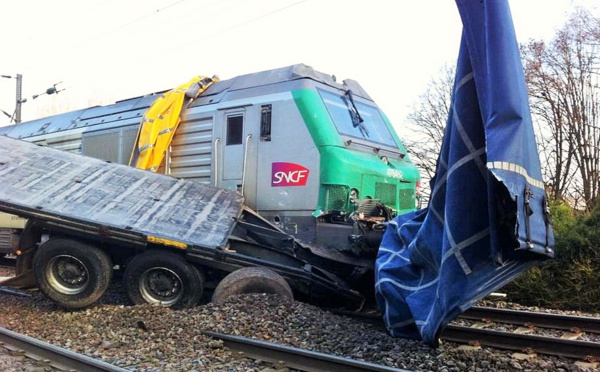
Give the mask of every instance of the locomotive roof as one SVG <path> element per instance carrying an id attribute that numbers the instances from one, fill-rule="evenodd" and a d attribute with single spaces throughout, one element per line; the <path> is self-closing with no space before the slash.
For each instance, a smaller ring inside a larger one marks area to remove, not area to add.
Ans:
<path id="1" fill-rule="evenodd" d="M 24 122 L 10 126 L 0 127 L 0 135 L 4 135 L 14 138 L 28 138 L 66 130 L 81 129 L 97 125 L 110 126 L 111 122 L 119 121 L 121 125 L 126 125 L 139 123 L 144 113 L 154 100 L 165 90 L 151 94 L 122 100 L 110 105 L 90 107 L 56 115 Z M 200 98 L 204 104 L 219 102 L 227 92 L 240 91 L 252 88 L 271 86 L 288 82 L 304 80 L 310 84 L 319 83 L 335 88 L 344 90 L 351 89 L 355 95 L 370 99 L 368 95 L 356 81 L 348 79 L 338 84 L 334 76 L 322 73 L 304 64 L 296 64 L 290 66 L 243 75 L 216 82 L 205 91 Z"/>

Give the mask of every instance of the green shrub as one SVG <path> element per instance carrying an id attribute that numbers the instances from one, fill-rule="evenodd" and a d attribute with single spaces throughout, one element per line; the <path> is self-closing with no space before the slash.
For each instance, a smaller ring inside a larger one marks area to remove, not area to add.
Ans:
<path id="1" fill-rule="evenodd" d="M 596 312 L 600 311 L 600 207 L 595 208 L 590 214 L 577 215 L 570 207 L 563 204 L 556 204 L 551 206 L 555 239 L 556 258 L 552 260 L 547 260 L 540 265 L 529 270 L 502 289 L 508 296 L 508 300 L 530 306 L 538 306 L 562 309 L 591 311 Z"/>

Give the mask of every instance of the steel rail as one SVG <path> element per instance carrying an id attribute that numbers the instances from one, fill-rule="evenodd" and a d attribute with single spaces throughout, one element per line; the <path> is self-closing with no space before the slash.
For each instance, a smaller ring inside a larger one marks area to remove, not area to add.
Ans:
<path id="1" fill-rule="evenodd" d="M 127 372 L 128 370 L 113 365 L 84 355 L 78 354 L 74 352 L 18 333 L 4 328 L 0 327 L 0 341 L 4 348 L 18 352 L 34 360 L 40 361 L 52 367 L 60 370 L 69 371 L 104 372 Z"/>
<path id="2" fill-rule="evenodd" d="M 517 334 L 506 332 L 452 325 L 448 325 L 441 334 L 441 339 L 461 343 L 470 343 L 473 341 L 478 341 L 480 345 L 504 349 L 521 351 L 530 349 L 537 353 L 581 359 L 591 356 L 596 358 L 600 358 L 600 343 L 575 340 L 571 340 L 527 334 Z"/>
<path id="3" fill-rule="evenodd" d="M 562 339 L 529 334 L 521 334 L 460 326 L 450 324 L 445 328 L 440 337 L 443 340 L 466 344 L 476 341 L 481 345 L 501 349 L 522 351 L 529 349 L 542 354 L 561 356 L 580 359 L 590 356 L 600 358 L 600 343 L 586 341 Z M 458 317 L 476 320 L 489 319 L 499 323 L 523 324 L 530 323 L 542 328 L 549 328 L 569 330 L 576 328 L 588 332 L 598 332 L 600 320 L 596 318 L 532 312 L 482 307 L 473 307 Z M 374 314 L 362 314 L 354 312 L 346 312 L 329 309 L 334 313 L 360 319 L 376 326 L 384 326 L 381 316 Z"/>
<path id="4" fill-rule="evenodd" d="M 225 346 L 233 350 L 242 352 L 250 358 L 263 360 L 275 363 L 282 363 L 289 367 L 303 371 L 316 372 L 323 372 L 327 371 L 334 372 L 409 372 L 408 370 L 400 369 L 357 360 L 301 349 L 264 341 L 209 331 L 202 332 L 206 335 L 223 341 Z"/>
<path id="5" fill-rule="evenodd" d="M 473 307 L 468 310 L 459 316 L 460 318 L 474 320 L 479 320 L 488 319 L 492 321 L 497 322 L 516 324 L 524 324 L 529 323 L 544 328 L 551 328 L 565 330 L 569 330 L 576 328 L 585 332 L 600 333 L 600 318 L 596 318 L 579 316 L 571 316 L 567 315 L 505 309 L 500 309 L 485 307 Z"/>

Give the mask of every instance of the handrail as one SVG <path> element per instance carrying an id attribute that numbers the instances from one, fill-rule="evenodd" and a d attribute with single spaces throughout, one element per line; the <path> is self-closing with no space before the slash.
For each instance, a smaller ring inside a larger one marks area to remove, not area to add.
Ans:
<path id="1" fill-rule="evenodd" d="M 166 175 L 170 175 L 171 173 L 171 169 L 172 157 L 171 159 L 172 146 L 170 143 L 165 152 L 165 158 L 164 156 L 165 162 L 165 173 Z"/>
<path id="2" fill-rule="evenodd" d="M 241 195 L 244 196 L 245 177 L 246 173 L 247 156 L 248 152 L 248 145 L 249 141 L 252 137 L 252 134 L 248 134 L 245 141 L 244 150 L 243 166 L 242 173 L 242 174 Z"/>
<path id="3" fill-rule="evenodd" d="M 213 148 L 214 156 L 214 186 L 217 187 L 218 175 L 218 145 L 221 139 L 217 138 L 214 142 Z"/>

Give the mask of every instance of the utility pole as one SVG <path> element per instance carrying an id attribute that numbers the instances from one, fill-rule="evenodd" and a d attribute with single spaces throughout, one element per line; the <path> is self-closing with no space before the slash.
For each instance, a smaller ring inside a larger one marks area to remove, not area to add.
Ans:
<path id="1" fill-rule="evenodd" d="M 21 122 L 21 104 L 27 100 L 22 100 L 22 74 L 17 74 L 16 76 L 6 75 L 0 75 L 0 77 L 9 79 L 16 78 L 16 104 L 14 112 L 12 116 L 3 110 L 0 110 L 12 120 L 10 121 L 14 120 L 17 124 Z"/>
<path id="2" fill-rule="evenodd" d="M 12 120 L 17 124 L 21 123 L 21 107 L 23 103 L 27 102 L 27 98 L 23 99 L 22 96 L 22 74 L 17 74 L 16 76 L 6 75 L 0 75 L 0 77 L 9 79 L 16 78 L 16 106 L 13 115 L 11 115 L 0 108 L 0 112 L 4 114 Z M 61 84 L 61 82 L 54 84 L 44 92 L 39 94 L 34 95 L 30 98 L 35 99 L 42 95 L 47 94 L 45 95 L 57 94 L 65 89 L 58 89 L 56 85 Z"/>
<path id="3" fill-rule="evenodd" d="M 15 119 L 15 123 L 18 124 L 21 122 L 21 115 L 22 93 L 22 75 L 17 73 L 16 78 L 16 98 Z"/>

